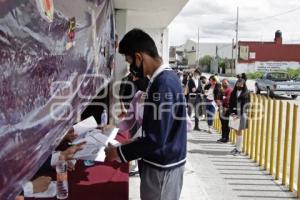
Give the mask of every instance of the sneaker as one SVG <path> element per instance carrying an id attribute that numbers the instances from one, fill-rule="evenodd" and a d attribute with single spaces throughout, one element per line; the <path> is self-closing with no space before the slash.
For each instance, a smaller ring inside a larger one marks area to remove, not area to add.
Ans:
<path id="1" fill-rule="evenodd" d="M 228 141 L 228 140 L 224 138 L 219 138 L 221 139 L 217 140 L 217 143 L 227 143 Z"/>
<path id="2" fill-rule="evenodd" d="M 231 154 L 236 153 L 234 152 L 239 151 L 235 148 L 231 151 L 230 152 Z"/>
<path id="3" fill-rule="evenodd" d="M 196 131 L 200 131 L 202 130 L 198 127 L 196 127 L 192 130 Z"/>
<path id="4" fill-rule="evenodd" d="M 240 155 L 242 153 L 240 151 L 235 148 L 236 149 L 233 149 L 230 153 L 234 156 Z"/>
<path id="5" fill-rule="evenodd" d="M 212 134 L 212 129 L 213 128 L 209 127 L 207 132 L 210 134 Z"/>
<path id="6" fill-rule="evenodd" d="M 129 176 L 135 176 L 139 174 L 139 171 L 131 171 L 130 173 L 129 171 Z"/>
<path id="7" fill-rule="evenodd" d="M 241 155 L 241 152 L 237 150 L 234 154 L 231 155 L 235 156 Z"/>

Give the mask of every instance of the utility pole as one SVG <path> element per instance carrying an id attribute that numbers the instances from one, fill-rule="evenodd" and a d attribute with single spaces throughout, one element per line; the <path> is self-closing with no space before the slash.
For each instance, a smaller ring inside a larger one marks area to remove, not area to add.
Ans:
<path id="1" fill-rule="evenodd" d="M 235 51 L 236 49 L 235 57 L 236 55 L 235 62 L 235 69 L 237 68 L 238 60 L 238 56 L 239 52 L 238 54 L 239 49 L 238 42 L 239 26 L 239 7 L 237 7 L 237 14 L 236 29 L 236 44 L 235 49 L 236 47 Z"/>
<path id="2" fill-rule="evenodd" d="M 232 38 L 232 58 L 230 63 L 231 71 L 231 76 L 233 76 L 233 68 L 234 62 L 233 64 L 234 56 L 234 38 Z"/>
<path id="3" fill-rule="evenodd" d="M 200 35 L 199 30 L 199 26 L 198 29 L 198 36 L 197 40 L 198 38 L 197 43 L 197 47 L 196 52 L 197 50 L 196 55 L 196 63 L 197 61 L 196 66 L 198 69 L 199 65 L 199 56 L 200 58 L 199 49 L 199 41 L 200 37 L 199 33 Z"/>
<path id="4" fill-rule="evenodd" d="M 215 60 L 217 64 L 217 72 L 219 75 L 219 65 L 218 52 L 218 45 L 216 45 L 216 55 Z"/>

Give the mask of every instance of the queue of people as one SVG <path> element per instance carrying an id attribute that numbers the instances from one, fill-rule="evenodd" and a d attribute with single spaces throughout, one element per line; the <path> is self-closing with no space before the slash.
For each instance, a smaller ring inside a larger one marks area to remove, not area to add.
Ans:
<path id="1" fill-rule="evenodd" d="M 240 128 L 236 129 L 237 139 L 236 147 L 230 152 L 234 155 L 240 154 L 241 150 L 241 145 L 243 140 L 242 131 L 248 128 L 247 117 L 247 111 L 250 101 L 250 94 L 246 84 L 247 79 L 246 74 L 237 75 L 238 78 L 234 87 L 230 86 L 229 82 L 225 77 L 220 84 L 217 74 L 209 77 L 209 81 L 207 84 L 205 76 L 201 76 L 201 71 L 197 69 L 192 73 L 184 73 L 182 83 L 188 105 L 189 111 L 188 113 L 191 118 L 193 110 L 195 115 L 195 123 L 194 130 L 198 131 L 201 130 L 199 126 L 199 116 L 203 116 L 201 120 L 205 119 L 209 128 L 205 130 L 209 133 L 212 133 L 212 126 L 216 111 L 219 111 L 221 123 L 222 134 L 221 138 L 217 140 L 217 143 L 227 143 L 229 140 L 229 135 L 231 127 L 229 127 L 229 119 L 232 118 L 238 119 Z"/>

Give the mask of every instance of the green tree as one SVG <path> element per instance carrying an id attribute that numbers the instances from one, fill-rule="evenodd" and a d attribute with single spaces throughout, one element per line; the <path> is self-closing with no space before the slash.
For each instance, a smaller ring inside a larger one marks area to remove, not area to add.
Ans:
<path id="1" fill-rule="evenodd" d="M 203 56 L 199 61 L 199 65 L 202 66 L 206 66 L 210 67 L 211 62 L 213 58 L 211 57 L 213 56 L 207 55 Z"/>

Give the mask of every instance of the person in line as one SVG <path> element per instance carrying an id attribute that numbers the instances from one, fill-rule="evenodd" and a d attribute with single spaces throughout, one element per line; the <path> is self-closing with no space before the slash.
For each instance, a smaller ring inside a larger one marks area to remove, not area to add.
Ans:
<path id="1" fill-rule="evenodd" d="M 203 88 L 202 87 L 202 83 L 200 79 L 201 75 L 201 72 L 197 69 L 196 69 L 193 74 L 192 78 L 188 81 L 189 98 L 188 113 L 189 117 L 191 117 L 192 113 L 193 110 L 195 114 L 195 125 L 194 130 L 199 131 L 200 131 L 199 124 L 199 116 L 202 116 L 203 114 L 202 108 L 203 100 L 201 95 L 204 94 Z"/>
<path id="2" fill-rule="evenodd" d="M 137 91 L 134 96 L 125 115 L 121 121 L 117 124 L 117 128 L 119 128 L 119 132 L 121 133 L 128 132 L 130 133 L 130 140 L 128 141 L 132 141 L 137 138 L 141 136 L 141 130 L 143 115 L 143 107 L 145 98 L 145 94 L 147 87 L 149 83 L 149 79 L 147 77 L 141 78 L 134 76 L 133 77 L 133 81 Z M 139 173 L 138 172 L 138 164 L 136 160 L 130 162 L 129 173 L 130 176 L 134 176 Z"/>
<path id="3" fill-rule="evenodd" d="M 233 88 L 231 88 L 227 79 L 223 79 L 225 80 L 222 80 L 222 96 L 223 96 L 220 108 L 220 115 L 222 130 L 222 137 L 216 142 L 221 143 L 227 143 L 229 140 L 229 135 L 230 131 L 229 124 L 229 115 L 230 115 L 229 111 L 229 107 L 230 97 L 233 90 Z"/>
<path id="4" fill-rule="evenodd" d="M 212 129 L 213 121 L 215 113 L 218 108 L 219 103 L 222 99 L 221 86 L 217 81 L 217 80 L 213 74 L 209 79 L 209 85 L 208 83 L 205 87 L 206 105 L 206 110 L 208 129 L 208 133 L 212 133 Z"/>
<path id="5" fill-rule="evenodd" d="M 136 88 L 133 82 L 134 82 L 132 73 L 130 71 L 126 76 L 122 78 L 120 86 L 119 95 L 120 100 L 121 112 L 118 117 L 121 118 L 126 115 L 127 109 L 129 108 L 129 104 L 132 100 L 134 95 L 136 92 Z"/>
<path id="6" fill-rule="evenodd" d="M 186 71 L 183 75 L 182 86 L 186 100 L 187 103 L 188 101 L 188 95 L 189 91 L 188 90 L 188 86 L 189 76 L 187 72 Z"/>
<path id="7" fill-rule="evenodd" d="M 159 55 L 154 41 L 148 34 L 139 29 L 133 29 L 126 34 L 120 43 L 119 48 L 119 52 L 124 55 L 131 68 L 138 72 L 140 78 L 148 75 L 151 79 L 147 91 L 147 97 L 145 100 L 142 127 L 142 136 L 130 143 L 116 147 L 109 144 L 105 150 L 107 160 L 110 161 L 119 159 L 123 162 L 127 162 L 140 158 L 140 177 L 141 181 L 140 190 L 140 197 L 144 200 L 179 200 L 183 182 L 184 165 L 186 161 L 187 134 L 186 111 L 186 103 L 178 76 L 167 65 L 163 65 L 163 61 Z"/>
<path id="8" fill-rule="evenodd" d="M 237 81 L 233 91 L 230 98 L 229 108 L 229 112 L 232 117 L 236 117 L 239 118 L 239 127 L 237 131 L 236 129 L 237 138 L 236 147 L 230 152 L 234 155 L 238 155 L 241 153 L 242 149 L 241 149 L 243 141 L 243 138 L 242 131 L 248 128 L 247 110 L 250 102 L 250 93 L 246 85 L 246 81 L 244 78 L 246 77 L 243 78 L 239 78 Z"/>

